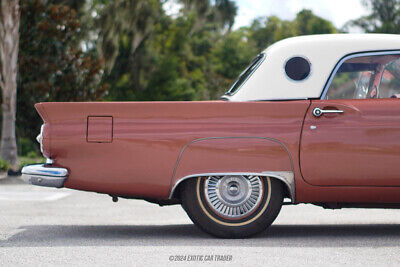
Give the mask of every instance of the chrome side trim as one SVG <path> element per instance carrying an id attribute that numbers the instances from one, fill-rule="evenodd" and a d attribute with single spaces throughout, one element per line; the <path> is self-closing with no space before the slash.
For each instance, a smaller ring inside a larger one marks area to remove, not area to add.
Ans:
<path id="1" fill-rule="evenodd" d="M 190 178 L 210 176 L 214 176 L 237 175 L 248 175 L 268 177 L 272 177 L 277 179 L 283 182 L 286 186 L 288 190 L 290 197 L 292 203 L 295 203 L 295 184 L 294 173 L 290 171 L 265 171 L 261 173 L 245 172 L 239 172 L 207 173 L 193 174 L 180 178 L 175 184 L 171 190 L 169 195 L 169 199 L 171 199 L 176 189 L 180 183 Z"/>
<path id="2" fill-rule="evenodd" d="M 28 165 L 22 168 L 22 179 L 26 182 L 30 184 L 34 185 L 59 188 L 63 187 L 68 175 L 68 170 L 64 168 L 54 167 L 50 165 L 44 164 L 36 164 L 32 165 Z"/>
<path id="3" fill-rule="evenodd" d="M 327 82 L 324 88 L 321 96 L 320 99 L 321 100 L 325 99 L 328 90 L 332 82 L 332 81 L 336 74 L 338 70 L 344 62 L 350 59 L 358 57 L 369 56 L 389 55 L 392 54 L 400 54 L 400 50 L 392 50 L 388 51 L 384 51 L 366 52 L 362 52 L 348 55 L 342 58 L 336 65 Z"/>

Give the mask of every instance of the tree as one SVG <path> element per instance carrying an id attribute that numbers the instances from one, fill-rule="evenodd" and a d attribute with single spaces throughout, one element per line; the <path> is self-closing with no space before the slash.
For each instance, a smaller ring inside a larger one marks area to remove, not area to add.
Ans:
<path id="1" fill-rule="evenodd" d="M 99 50 L 105 61 L 107 71 L 110 72 L 113 67 L 119 52 L 120 43 L 122 36 L 129 40 L 131 55 L 134 55 L 137 49 L 148 37 L 153 30 L 155 25 L 162 14 L 162 7 L 159 0 L 115 0 L 107 3 L 101 12 L 98 23 L 100 28 L 99 35 Z"/>
<path id="2" fill-rule="evenodd" d="M 19 144 L 22 138 L 29 138 L 33 143 L 42 123 L 40 116 L 34 111 L 34 103 L 48 101 L 81 101 L 102 100 L 108 91 L 107 84 L 101 85 L 101 77 L 103 73 L 103 60 L 98 57 L 95 47 L 82 49 L 82 41 L 88 38 L 82 32 L 83 25 L 77 11 L 66 4 L 55 4 L 51 1 L 46 2 L 35 0 L 21 0 L 20 49 L 18 63 L 19 68 L 17 110 L 17 133 Z"/>
<path id="3" fill-rule="evenodd" d="M 236 14 L 236 6 L 234 2 L 229 0 L 212 1 L 208 0 L 196 1 L 180 1 L 183 8 L 176 16 L 168 16 L 162 8 L 163 1 L 153 1 L 152 7 L 146 2 L 141 6 L 148 9 L 146 20 L 139 17 L 147 13 L 142 12 L 130 23 L 130 27 L 124 29 L 123 23 L 129 23 L 128 18 L 119 23 L 119 17 L 131 16 L 139 6 L 130 7 L 128 2 L 124 8 L 115 1 L 100 11 L 99 25 L 103 25 L 100 31 L 99 45 L 104 56 L 110 62 L 108 70 L 102 81 L 110 84 L 110 91 L 109 100 L 180 100 L 209 99 L 208 89 L 206 76 L 211 72 L 211 52 L 213 45 L 229 33 Z M 135 37 L 140 40 L 138 45 L 133 45 Z"/>
<path id="4" fill-rule="evenodd" d="M 192 34 L 203 27 L 207 23 L 214 23 L 218 24 L 218 28 L 226 29 L 230 31 L 234 23 L 237 12 L 237 7 L 234 1 L 228 0 L 217 0 L 213 1 L 207 0 L 178 0 L 183 6 L 182 13 L 187 16 L 194 15 L 195 17 L 195 23 L 192 28 L 191 33 Z"/>
<path id="5" fill-rule="evenodd" d="M 318 34 L 335 33 L 336 29 L 330 21 L 324 19 L 313 14 L 311 10 L 305 9 L 297 14 L 295 19 L 293 23 L 294 23 L 294 29 L 295 35 L 307 35 Z"/>
<path id="6" fill-rule="evenodd" d="M 294 36 L 295 34 L 293 23 L 290 21 L 282 20 L 275 16 L 271 16 L 266 18 L 259 18 L 253 21 L 252 25 L 249 29 L 250 35 L 249 33 L 250 38 L 255 44 L 259 52 L 275 42 L 281 40 L 285 38 Z"/>
<path id="7" fill-rule="evenodd" d="M 259 51 L 248 38 L 248 34 L 244 29 L 240 29 L 233 32 L 215 44 L 212 48 L 212 54 L 210 57 L 211 69 L 207 74 L 207 86 L 211 99 L 215 99 L 218 98 L 230 88 L 238 76 L 246 67 Z"/>
<path id="8" fill-rule="evenodd" d="M 346 24 L 345 29 L 354 26 L 358 27 L 368 33 L 385 33 L 400 34 L 400 0 L 363 0 L 363 5 L 367 8 L 371 10 L 371 14 L 352 21 Z"/>
<path id="9" fill-rule="evenodd" d="M 324 34 L 335 33 L 337 31 L 331 22 L 324 19 L 313 14 L 311 10 L 304 9 L 298 13 L 293 21 L 283 20 L 275 16 L 271 16 L 266 18 L 259 18 L 254 20 L 249 30 L 249 36 L 259 50 L 261 50 L 270 45 L 280 40 L 290 37 L 301 35 Z"/>
<path id="10" fill-rule="evenodd" d="M 15 131 L 17 83 L 18 60 L 19 38 L 19 27 L 20 19 L 19 0 L 1 0 L 0 21 L 0 56 L 1 64 L 0 85 L 2 92 L 2 130 L 0 154 L 1 157 L 12 165 L 15 165 L 17 160 L 17 151 Z"/>

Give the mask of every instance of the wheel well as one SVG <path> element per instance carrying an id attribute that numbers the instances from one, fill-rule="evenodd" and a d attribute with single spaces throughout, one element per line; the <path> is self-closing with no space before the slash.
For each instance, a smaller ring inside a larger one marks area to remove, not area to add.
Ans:
<path id="1" fill-rule="evenodd" d="M 172 193 L 170 198 L 172 199 L 176 199 L 181 200 L 181 193 L 185 183 L 190 180 L 193 179 L 200 177 L 205 177 L 203 176 L 193 176 L 185 179 L 185 178 L 180 182 L 178 182 L 178 184 L 175 188 L 175 189 Z M 269 176 L 261 176 L 264 177 L 268 177 L 271 179 L 272 179 L 276 180 L 280 182 L 283 188 L 284 196 L 284 198 L 288 198 L 291 199 L 292 202 L 294 202 L 293 196 L 291 196 L 290 189 L 289 185 L 281 180 L 275 177 Z"/>

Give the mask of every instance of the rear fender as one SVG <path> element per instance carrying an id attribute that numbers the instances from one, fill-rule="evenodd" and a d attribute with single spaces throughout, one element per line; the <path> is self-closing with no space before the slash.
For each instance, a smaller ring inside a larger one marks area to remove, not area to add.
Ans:
<path id="1" fill-rule="evenodd" d="M 206 176 L 239 175 L 255 175 L 275 178 L 281 180 L 286 186 L 290 197 L 293 203 L 295 200 L 295 187 L 293 167 L 293 163 L 289 152 L 283 143 L 277 140 L 271 138 L 257 137 L 213 137 L 194 140 L 189 143 L 182 149 L 175 166 L 171 183 L 170 192 L 169 196 L 172 198 L 175 191 L 179 184 L 185 180 L 190 178 Z"/>

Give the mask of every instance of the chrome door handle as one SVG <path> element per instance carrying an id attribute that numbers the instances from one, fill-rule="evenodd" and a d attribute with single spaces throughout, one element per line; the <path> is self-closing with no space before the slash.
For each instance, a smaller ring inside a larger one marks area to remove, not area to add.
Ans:
<path id="1" fill-rule="evenodd" d="M 312 112 L 312 113 L 315 117 L 319 117 L 323 115 L 323 114 L 330 113 L 342 113 L 345 111 L 341 110 L 324 110 L 320 108 L 314 108 Z"/>

